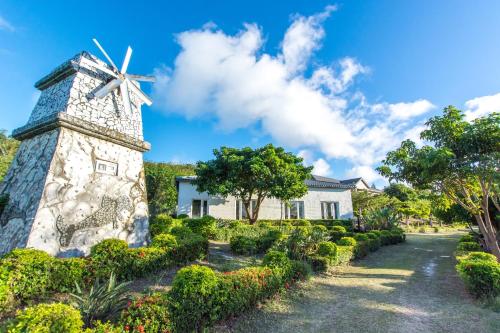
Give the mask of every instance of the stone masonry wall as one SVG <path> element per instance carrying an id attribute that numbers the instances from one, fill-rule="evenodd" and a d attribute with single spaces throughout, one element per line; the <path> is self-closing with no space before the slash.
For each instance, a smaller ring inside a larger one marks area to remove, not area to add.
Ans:
<path id="1" fill-rule="evenodd" d="M 0 255 L 10 251 L 16 247 L 25 247 L 26 245 L 44 188 L 45 179 L 55 151 L 60 130 L 56 129 L 33 138 L 23 141 L 20 146 L 9 170 L 3 181 L 0 185 L 0 193 L 9 193 L 10 197 L 9 203 L 1 217 L 0 222 Z"/>

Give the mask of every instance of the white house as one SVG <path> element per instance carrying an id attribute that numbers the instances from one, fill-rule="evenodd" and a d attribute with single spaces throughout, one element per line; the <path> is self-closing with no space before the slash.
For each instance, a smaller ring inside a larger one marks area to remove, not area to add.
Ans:
<path id="1" fill-rule="evenodd" d="M 279 200 L 272 198 L 267 198 L 262 202 L 259 213 L 259 219 L 278 219 L 282 218 L 291 219 L 347 219 L 353 217 L 353 212 L 351 194 L 351 189 L 355 189 L 353 184 L 344 184 L 339 180 L 313 175 L 311 179 L 305 181 L 308 188 L 307 194 L 290 202 L 289 206 L 285 205 Z M 184 214 L 194 218 L 209 215 L 217 218 L 230 219 L 247 219 L 246 212 L 241 201 L 231 195 L 226 198 L 209 195 L 205 192 L 201 193 L 197 192 L 196 187 L 192 182 L 196 176 L 185 176 L 175 178 L 178 192 L 178 198 L 177 215 Z M 252 207 L 256 204 L 254 200 Z"/>
<path id="2" fill-rule="evenodd" d="M 379 194 L 384 192 L 374 187 L 369 186 L 369 184 L 362 178 L 360 177 L 358 178 L 349 179 L 345 180 L 341 180 L 340 182 L 345 185 L 351 185 L 353 186 L 355 191 L 360 190 L 367 191 L 374 194 Z"/>

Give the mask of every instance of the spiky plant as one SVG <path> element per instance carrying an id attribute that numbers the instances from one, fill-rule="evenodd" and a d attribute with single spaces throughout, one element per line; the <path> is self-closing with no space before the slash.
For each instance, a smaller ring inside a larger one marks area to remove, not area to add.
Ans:
<path id="1" fill-rule="evenodd" d="M 129 282 L 117 283 L 115 274 L 111 273 L 108 281 L 103 283 L 97 278 L 88 291 L 82 291 L 79 285 L 75 282 L 77 293 L 75 294 L 70 294 L 73 300 L 73 304 L 81 313 L 84 321 L 86 325 L 90 325 L 93 321 L 106 319 L 116 314 L 125 307 L 129 299 L 126 287 L 131 283 Z"/>

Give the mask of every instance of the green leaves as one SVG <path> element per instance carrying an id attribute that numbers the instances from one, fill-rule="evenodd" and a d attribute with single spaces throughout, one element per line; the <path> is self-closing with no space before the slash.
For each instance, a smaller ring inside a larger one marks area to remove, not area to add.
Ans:
<path id="1" fill-rule="evenodd" d="M 291 153 L 285 152 L 283 148 L 269 144 L 256 150 L 248 147 L 242 149 L 223 147 L 219 150 L 214 150 L 215 159 L 204 162 L 197 162 L 196 171 L 197 178 L 195 182 L 198 192 L 207 192 L 212 195 L 220 195 L 224 197 L 231 195 L 242 199 L 244 204 L 248 206 L 252 198 L 257 200 L 257 208 L 250 220 L 256 220 L 261 201 L 267 197 L 273 197 L 285 201 L 301 197 L 307 192 L 307 187 L 304 182 L 310 175 L 311 167 L 303 167 L 301 158 Z"/>
<path id="2" fill-rule="evenodd" d="M 7 172 L 10 165 L 16 153 L 19 146 L 20 142 L 14 139 L 10 138 L 5 135 L 5 131 L 0 131 L 0 183 L 3 179 L 3 178 Z"/>

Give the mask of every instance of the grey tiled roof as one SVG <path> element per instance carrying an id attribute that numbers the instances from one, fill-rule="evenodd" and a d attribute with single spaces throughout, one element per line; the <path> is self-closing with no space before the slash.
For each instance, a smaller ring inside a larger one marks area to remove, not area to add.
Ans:
<path id="1" fill-rule="evenodd" d="M 332 188 L 347 189 L 351 189 L 355 187 L 355 184 L 344 184 L 340 181 L 336 179 L 325 177 L 320 176 L 312 175 L 312 178 L 305 180 L 305 184 L 309 187 L 316 188 Z M 176 177 L 176 181 L 186 181 L 188 182 L 194 180 L 197 176 L 180 176 Z"/>

